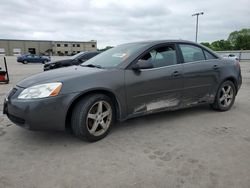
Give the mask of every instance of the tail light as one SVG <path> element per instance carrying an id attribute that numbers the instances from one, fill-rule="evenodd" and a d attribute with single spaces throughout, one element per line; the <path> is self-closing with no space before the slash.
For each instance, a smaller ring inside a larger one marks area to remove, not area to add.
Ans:
<path id="1" fill-rule="evenodd" d="M 4 71 L 0 71 L 0 81 L 4 81 L 7 80 L 6 76 L 6 72 Z"/>

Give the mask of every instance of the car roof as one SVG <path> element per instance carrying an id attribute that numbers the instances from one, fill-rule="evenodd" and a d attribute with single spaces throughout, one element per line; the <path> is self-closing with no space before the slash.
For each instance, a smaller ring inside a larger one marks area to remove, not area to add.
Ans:
<path id="1" fill-rule="evenodd" d="M 220 56 L 218 54 L 207 47 L 202 45 L 201 44 L 186 40 L 177 39 L 174 39 L 170 40 L 155 40 L 143 41 L 128 43 L 125 44 L 144 44 L 150 46 L 159 45 L 157 44 L 172 43 L 185 43 L 198 46 L 203 47 L 201 48 L 205 49 L 214 55 L 219 58 Z"/>
<path id="2" fill-rule="evenodd" d="M 138 55 L 138 53 L 141 53 L 147 49 L 152 47 L 158 45 L 169 43 L 181 43 L 193 45 L 197 46 L 207 51 L 219 59 L 222 59 L 222 57 L 218 54 L 207 47 L 202 45 L 201 44 L 186 40 L 177 39 L 175 40 L 156 40 L 142 41 L 127 43 L 125 43 L 126 46 L 126 44 L 145 45 L 145 47 L 139 52 L 138 52 L 136 56 L 132 57 L 129 59 L 119 67 L 121 68 L 125 68 L 131 63 L 131 59 L 135 59 Z M 120 44 L 123 45 L 125 45 L 124 44 Z M 120 46 L 119 44 L 118 46 Z"/>
<path id="3" fill-rule="evenodd" d="M 184 40 L 180 40 L 180 39 L 178 40 L 154 40 L 142 41 L 127 43 L 125 44 L 139 44 L 154 45 L 164 43 L 183 43 L 196 44 L 197 46 L 197 43 L 190 41 Z"/>

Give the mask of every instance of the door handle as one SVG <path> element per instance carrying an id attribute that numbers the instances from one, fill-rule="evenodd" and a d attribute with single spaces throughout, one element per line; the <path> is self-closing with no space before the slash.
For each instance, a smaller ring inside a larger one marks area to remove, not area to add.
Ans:
<path id="1" fill-rule="evenodd" d="M 175 71 L 172 73 L 172 77 L 176 77 L 180 76 L 180 72 L 179 71 Z"/>
<path id="2" fill-rule="evenodd" d="M 219 70 L 219 66 L 217 65 L 213 65 L 213 69 L 217 70 L 218 68 Z"/>

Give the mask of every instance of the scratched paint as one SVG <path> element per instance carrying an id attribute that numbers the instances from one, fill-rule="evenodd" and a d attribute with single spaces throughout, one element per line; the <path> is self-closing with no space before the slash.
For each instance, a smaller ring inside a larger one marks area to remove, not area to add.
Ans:
<path id="1" fill-rule="evenodd" d="M 196 100 L 198 101 L 193 101 L 193 99 L 191 98 L 183 98 L 182 101 L 185 106 L 195 106 L 195 105 L 204 103 L 209 102 L 213 102 L 215 97 L 213 94 L 208 94 L 204 95 L 205 96 L 199 98 L 199 99 Z"/>
<path id="2" fill-rule="evenodd" d="M 172 107 L 177 106 L 179 102 L 179 100 L 178 100 L 174 98 L 174 99 L 163 100 L 157 101 L 152 102 L 146 105 L 147 107 L 147 111 L 157 110 L 158 109 Z"/>
<path id="3" fill-rule="evenodd" d="M 180 101 L 175 98 L 171 99 L 167 99 L 163 100 L 153 101 L 147 104 L 143 104 L 139 106 L 134 109 L 134 113 L 142 112 L 151 111 L 159 109 L 167 108 L 176 106 L 178 105 Z"/>
<path id="4" fill-rule="evenodd" d="M 144 104 L 140 106 L 139 106 L 134 109 L 134 113 L 141 112 L 147 111 L 145 110 L 147 109 L 145 104 Z"/>

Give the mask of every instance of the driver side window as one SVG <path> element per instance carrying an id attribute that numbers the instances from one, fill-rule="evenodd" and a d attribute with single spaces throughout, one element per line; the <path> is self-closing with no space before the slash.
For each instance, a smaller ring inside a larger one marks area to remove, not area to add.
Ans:
<path id="1" fill-rule="evenodd" d="M 165 47 L 160 47 L 152 50 L 143 56 L 140 60 L 147 60 L 151 62 L 154 68 L 157 68 L 172 65 L 177 64 L 177 60 L 176 53 L 175 49 L 171 46 L 163 46 Z"/>

